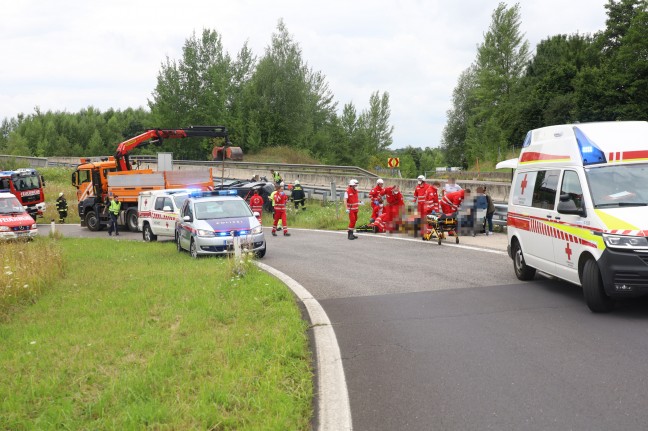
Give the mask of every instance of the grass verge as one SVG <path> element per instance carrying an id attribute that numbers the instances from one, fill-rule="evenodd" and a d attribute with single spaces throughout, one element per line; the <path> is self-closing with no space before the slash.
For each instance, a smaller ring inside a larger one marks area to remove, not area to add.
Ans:
<path id="1" fill-rule="evenodd" d="M 0 428 L 16 430 L 31 429 L 242 429 L 298 430 L 309 429 L 313 391 L 306 323 L 302 320 L 292 294 L 277 280 L 253 267 L 247 268 L 244 277 L 233 277 L 229 259 L 191 259 L 187 253 L 177 253 L 172 243 L 146 243 L 64 238 L 59 241 L 67 273 L 47 290 L 34 305 L 24 308 L 0 325 L 0 370 Z"/>

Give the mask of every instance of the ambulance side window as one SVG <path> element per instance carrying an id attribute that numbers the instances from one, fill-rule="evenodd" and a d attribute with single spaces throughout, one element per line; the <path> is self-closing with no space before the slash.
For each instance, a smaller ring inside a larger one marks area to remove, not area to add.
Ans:
<path id="1" fill-rule="evenodd" d="M 165 198 L 163 197 L 157 197 L 156 200 L 154 209 L 158 211 L 162 211 L 164 207 L 164 202 Z"/>
<path id="2" fill-rule="evenodd" d="M 542 170 L 537 173 L 536 181 L 533 192 L 532 206 L 537 208 L 548 209 L 554 209 L 560 172 L 559 170 L 550 170 L 546 171 Z"/>
<path id="3" fill-rule="evenodd" d="M 581 184 L 578 175 L 575 171 L 565 171 L 563 177 L 560 193 L 560 199 L 564 202 L 573 202 L 573 207 L 579 209 L 583 208 L 584 205 L 583 200 L 583 194 Z"/>

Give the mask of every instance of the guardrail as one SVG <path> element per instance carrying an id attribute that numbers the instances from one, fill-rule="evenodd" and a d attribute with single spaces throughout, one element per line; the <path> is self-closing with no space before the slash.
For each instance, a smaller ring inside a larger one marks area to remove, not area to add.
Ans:
<path id="1" fill-rule="evenodd" d="M 272 169 L 280 172 L 289 172 L 297 174 L 309 174 L 351 176 L 357 176 L 375 178 L 379 176 L 371 172 L 355 166 L 342 166 L 322 165 L 298 164 L 251 162 L 225 161 L 225 167 L 230 168 L 237 168 L 249 170 L 264 171 L 268 172 Z M 174 160 L 173 163 L 180 166 L 184 165 L 205 166 L 213 168 L 219 168 L 223 166 L 223 162 L 217 161 Z M 131 156 L 131 161 L 136 161 L 141 164 L 148 163 L 157 163 L 157 157 L 147 156 Z"/>

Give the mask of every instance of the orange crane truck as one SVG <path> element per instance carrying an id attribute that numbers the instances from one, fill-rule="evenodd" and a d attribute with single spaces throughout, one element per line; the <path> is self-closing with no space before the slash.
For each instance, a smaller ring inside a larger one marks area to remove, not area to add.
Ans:
<path id="1" fill-rule="evenodd" d="M 72 184 L 77 188 L 78 210 L 82 226 L 87 226 L 90 231 L 98 231 L 108 225 L 109 219 L 107 212 L 110 196 L 116 196 L 121 203 L 121 210 L 118 220 L 119 224 L 124 224 L 132 231 L 137 231 L 137 214 L 138 196 L 140 192 L 162 189 L 181 188 L 195 188 L 201 190 L 213 190 L 213 179 L 211 169 L 197 170 L 156 172 L 150 169 L 133 169 L 129 159 L 130 152 L 136 148 L 151 144 L 160 144 L 165 139 L 180 139 L 195 137 L 224 138 L 226 146 L 230 144 L 226 128 L 222 126 L 193 126 L 186 129 L 152 129 L 119 144 L 115 155 L 98 161 L 83 158 L 72 176 Z"/>

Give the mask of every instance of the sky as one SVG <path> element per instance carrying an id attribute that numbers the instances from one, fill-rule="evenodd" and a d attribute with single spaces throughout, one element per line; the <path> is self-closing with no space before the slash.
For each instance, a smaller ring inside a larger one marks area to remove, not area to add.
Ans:
<path id="1" fill-rule="evenodd" d="M 20 0 L 3 3 L 0 30 L 0 119 L 35 113 L 34 109 L 73 112 L 92 106 L 101 110 L 148 107 L 161 65 L 167 59 L 182 59 L 182 44 L 195 33 L 199 36 L 205 28 L 217 31 L 221 36 L 225 50 L 234 58 L 246 41 L 256 56 L 262 57 L 280 18 L 302 50 L 302 59 L 326 77 L 339 109 L 351 101 L 359 112 L 368 108 L 370 94 L 389 92 L 392 124 L 394 128 L 392 148 L 438 146 L 459 74 L 475 60 L 478 45 L 482 43 L 499 0 L 400 0 L 312 1 L 190 0 L 180 1 L 120 0 L 91 1 L 63 0 Z M 521 11 L 521 29 L 533 52 L 538 42 L 556 34 L 593 33 L 605 28 L 607 0 L 519 0 Z"/>

